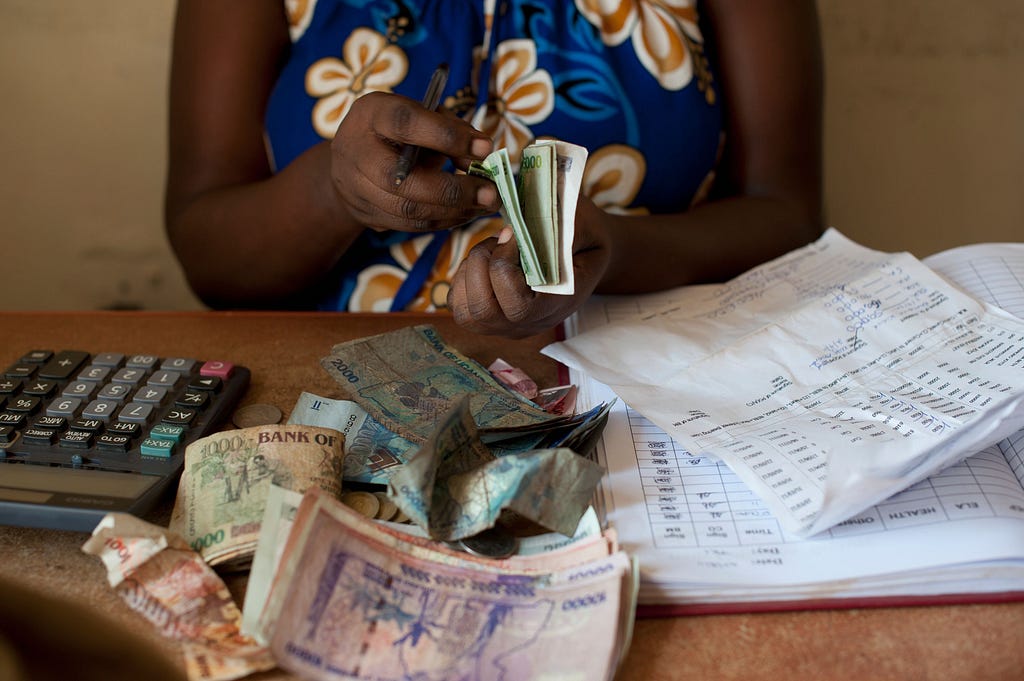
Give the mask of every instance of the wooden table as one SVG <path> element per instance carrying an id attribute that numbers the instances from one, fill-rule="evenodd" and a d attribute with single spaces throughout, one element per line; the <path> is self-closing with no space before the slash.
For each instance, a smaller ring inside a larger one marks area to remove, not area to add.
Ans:
<path id="1" fill-rule="evenodd" d="M 627 660 L 617 678 L 621 681 L 744 679 L 842 679 L 987 680 L 1024 679 L 1024 603 L 809 611 L 778 613 L 713 615 L 639 620 Z M 27 350 L 40 348 L 130 352 L 225 359 L 251 368 L 252 382 L 243 403 L 274 403 L 287 415 L 303 389 L 330 397 L 341 396 L 319 362 L 335 343 L 417 323 L 433 323 L 448 342 L 486 365 L 498 356 L 528 371 L 542 387 L 557 384 L 557 366 L 537 351 L 555 338 L 549 334 L 514 342 L 478 336 L 460 330 L 447 317 L 409 314 L 367 315 L 296 313 L 118 312 L 0 313 L 0 363 L 12 364 Z M 122 625 L 153 646 L 139 649 L 141 655 L 165 654 L 174 665 L 179 663 L 177 644 L 161 638 L 145 619 L 128 609 L 107 584 L 104 569 L 98 560 L 79 551 L 88 534 L 48 530 L 0 527 L 0 579 L 56 599 L 71 611 L 83 605 L 85 614 Z M 68 622 L 44 622 L 54 638 L 41 647 L 56 659 L 80 654 L 97 633 L 80 626 L 70 639 L 63 632 Z M 239 604 L 244 594 L 245 578 L 228 578 L 228 585 Z M 0 634 L 12 617 L 0 592 Z M 26 615 L 24 630 L 30 630 L 29 620 L 55 616 L 41 608 Z M 279 670 L 249 677 L 256 680 L 293 678 Z M 149 520 L 165 523 L 170 511 L 170 500 Z M 88 677 L 83 668 L 63 678 L 116 678 L 114 673 Z M 115 631 L 105 639 L 115 647 L 119 642 Z M 0 678 L 5 675 L 0 654 Z"/>

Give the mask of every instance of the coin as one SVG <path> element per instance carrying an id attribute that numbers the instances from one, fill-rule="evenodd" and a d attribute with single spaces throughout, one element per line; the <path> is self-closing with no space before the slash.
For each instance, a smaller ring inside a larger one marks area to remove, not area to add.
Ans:
<path id="1" fill-rule="evenodd" d="M 396 514 L 391 518 L 391 522 L 398 523 L 409 523 L 410 519 L 404 511 L 399 508 Z"/>
<path id="2" fill-rule="evenodd" d="M 496 526 L 469 537 L 460 540 L 459 544 L 469 553 L 480 556 L 498 559 L 507 558 L 515 554 L 518 549 L 518 539 L 508 531 L 501 527 Z"/>
<path id="3" fill-rule="evenodd" d="M 341 494 L 341 502 L 352 508 L 362 515 L 371 519 L 375 518 L 380 506 L 380 502 L 373 493 L 364 491 L 352 491 Z"/>
<path id="4" fill-rule="evenodd" d="M 381 491 L 377 491 L 372 493 L 377 499 L 379 503 L 379 509 L 373 518 L 380 520 L 390 521 L 396 516 L 399 510 L 396 504 L 388 496 L 386 492 Z"/>
<path id="5" fill-rule="evenodd" d="M 234 412 L 232 416 L 233 423 L 239 428 L 244 428 L 256 426 L 275 424 L 279 423 L 282 417 L 282 413 L 279 408 L 270 404 L 259 403 L 248 405 L 241 407 Z"/>

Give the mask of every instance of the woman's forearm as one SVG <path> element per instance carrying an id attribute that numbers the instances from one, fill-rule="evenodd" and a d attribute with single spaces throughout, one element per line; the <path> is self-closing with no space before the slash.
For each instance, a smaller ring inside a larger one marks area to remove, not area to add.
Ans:
<path id="1" fill-rule="evenodd" d="M 333 195 L 330 180 L 330 146 L 325 142 L 308 150 L 280 173 L 260 181 L 214 188 L 190 197 L 178 197 L 168 205 L 167 225 L 170 241 L 188 275 L 189 283 L 200 298 L 212 307 L 242 307 L 267 304 L 300 290 L 328 271 L 362 231 Z"/>
<path id="2" fill-rule="evenodd" d="M 605 220 L 610 246 L 609 264 L 595 292 L 600 293 L 642 293 L 690 284 L 723 281 L 763 262 L 806 244 L 822 233 L 820 210 L 815 202 L 780 198 L 737 196 L 703 204 L 684 213 L 642 216 L 606 215 Z"/>

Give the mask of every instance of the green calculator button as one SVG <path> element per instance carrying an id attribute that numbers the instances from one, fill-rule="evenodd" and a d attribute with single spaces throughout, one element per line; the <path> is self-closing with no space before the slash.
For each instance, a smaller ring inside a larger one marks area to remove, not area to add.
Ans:
<path id="1" fill-rule="evenodd" d="M 175 443 L 180 442 L 186 430 L 183 426 L 164 424 L 160 424 L 153 427 L 149 434 L 150 438 L 170 441 Z"/>
<path id="2" fill-rule="evenodd" d="M 151 437 L 142 441 L 140 448 L 141 454 L 145 456 L 152 456 L 164 458 L 170 458 L 176 445 L 174 441 L 158 439 Z"/>

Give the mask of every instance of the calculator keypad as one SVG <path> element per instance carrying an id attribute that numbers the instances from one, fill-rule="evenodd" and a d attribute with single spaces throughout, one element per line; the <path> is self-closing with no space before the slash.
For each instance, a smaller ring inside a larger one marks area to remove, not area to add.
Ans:
<path id="1" fill-rule="evenodd" d="M 186 444 L 213 431 L 238 403 L 248 383 L 249 371 L 226 361 L 111 352 L 90 353 L 78 350 L 30 350 L 0 375 L 0 463 L 19 462 L 159 474 L 171 467 L 179 469 Z"/>

